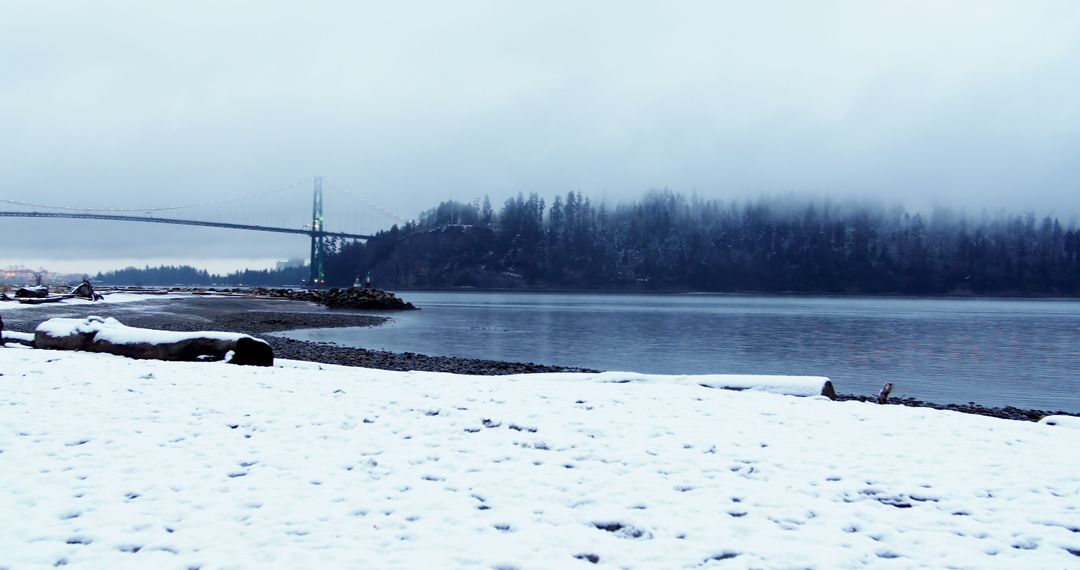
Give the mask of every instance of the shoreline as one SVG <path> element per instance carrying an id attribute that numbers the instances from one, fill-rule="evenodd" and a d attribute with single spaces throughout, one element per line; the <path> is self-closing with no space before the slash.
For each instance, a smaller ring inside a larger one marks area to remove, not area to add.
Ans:
<path id="1" fill-rule="evenodd" d="M 760 291 L 750 290 L 728 291 L 709 291 L 687 288 L 602 288 L 544 287 L 499 287 L 481 288 L 465 286 L 418 287 L 394 287 L 386 291 L 413 293 L 433 292 L 488 293 L 538 293 L 600 295 L 689 295 L 751 297 L 793 297 L 927 299 L 958 300 L 962 299 L 983 300 L 1041 300 L 1080 301 L 1080 294 L 1073 295 L 1021 292 L 1003 292 L 988 294 L 970 292 L 958 292 L 935 294 L 915 294 L 895 292 L 824 292 L 802 291 Z M 251 291 L 260 289 L 271 290 L 305 290 L 304 286 L 216 285 L 202 286 L 180 285 L 141 286 L 109 285 L 105 284 L 97 289 L 102 292 L 113 291 L 154 294 L 165 294 L 169 291 L 198 294 L 244 295 Z M 344 286 L 338 289 L 348 289 Z"/>
<path id="2" fill-rule="evenodd" d="M 1080 301 L 1080 293 L 1071 295 L 1016 291 L 981 294 L 969 291 L 959 291 L 935 294 L 919 294 L 896 292 L 857 292 L 775 291 L 753 290 L 713 291 L 678 287 L 664 288 L 586 288 L 533 286 L 511 287 L 489 287 L 453 286 L 433 287 L 418 288 L 404 287 L 391 287 L 394 292 L 457 292 L 502 293 L 517 292 L 530 293 L 589 294 L 629 295 L 634 294 L 677 295 L 752 296 L 771 297 L 816 297 L 839 298 L 890 298 L 913 299 L 965 299 L 1010 300 L 1023 299 Z"/>
<path id="3" fill-rule="evenodd" d="M 313 328 L 373 327 L 382 325 L 392 317 L 323 307 L 309 302 L 254 296 L 195 296 L 162 300 L 148 298 L 145 302 L 99 305 L 44 305 L 5 313 L 6 329 L 30 332 L 43 320 L 58 315 L 83 317 L 96 314 L 112 316 L 129 326 L 172 331 L 220 330 L 259 336 L 270 344 L 278 358 L 383 370 L 437 372 L 489 376 L 529 373 L 568 372 L 601 372 L 589 368 L 428 355 L 409 352 L 400 353 L 342 346 L 331 343 L 296 340 L 274 333 Z M 885 405 L 930 408 L 1021 421 L 1036 421 L 1048 415 L 1080 416 L 1080 412 L 985 406 L 973 402 L 944 404 L 897 396 Z M 875 401 L 875 395 L 844 394 L 841 385 L 836 401 Z"/>
<path id="4" fill-rule="evenodd" d="M 432 356 L 408 352 L 403 353 L 347 347 L 326 343 L 302 341 L 274 334 L 288 331 L 315 328 L 372 327 L 386 323 L 391 317 L 328 308 L 308 302 L 269 297 L 241 296 L 193 296 L 189 298 L 158 300 L 149 297 L 146 302 L 105 305 L 43 305 L 6 313 L 5 329 L 31 332 L 43 320 L 58 315 L 83 317 L 98 314 L 114 317 L 127 326 L 172 331 L 216 330 L 242 333 L 260 337 L 271 345 L 277 358 L 308 361 L 328 364 L 402 371 L 410 370 L 479 375 L 500 375 L 555 372 L 600 372 L 593 369 L 522 362 L 511 362 L 443 356 Z M 166 303 L 172 306 L 165 311 Z"/>

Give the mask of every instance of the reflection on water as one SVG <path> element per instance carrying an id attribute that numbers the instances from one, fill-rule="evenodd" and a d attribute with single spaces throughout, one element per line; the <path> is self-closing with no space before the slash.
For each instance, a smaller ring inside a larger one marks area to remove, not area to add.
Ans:
<path id="1" fill-rule="evenodd" d="M 396 315 L 393 324 L 375 329 L 322 329 L 289 333 L 292 337 L 376 349 L 656 373 L 739 373 L 829 375 L 843 392 L 874 393 L 886 380 L 896 383 L 894 394 L 944 402 L 965 402 L 1080 411 L 1080 302 L 1065 300 L 1032 300 L 780 297 L 716 295 L 619 295 L 603 294 L 415 292 L 403 294 L 423 311 Z"/>

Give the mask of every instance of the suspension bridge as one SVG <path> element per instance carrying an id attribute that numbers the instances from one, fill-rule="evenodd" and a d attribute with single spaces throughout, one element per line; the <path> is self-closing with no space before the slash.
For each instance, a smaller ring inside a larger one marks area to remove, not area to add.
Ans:
<path id="1" fill-rule="evenodd" d="M 371 238 L 369 234 L 329 231 L 324 228 L 323 201 L 323 177 L 317 176 L 311 179 L 314 185 L 311 223 L 302 227 L 283 227 L 266 225 L 248 224 L 154 216 L 151 212 L 186 209 L 201 206 L 213 206 L 266 194 L 272 191 L 195 204 L 145 208 L 81 208 L 49 205 L 16 200 L 0 199 L 1 203 L 45 209 L 64 210 L 59 212 L 25 211 L 0 211 L 0 217 L 19 218 L 52 218 L 115 221 L 196 226 L 301 235 L 310 237 L 310 270 L 309 285 L 318 286 L 325 284 L 325 262 L 327 238 L 336 238 L 358 240 L 367 240 Z M 368 202 L 366 206 L 405 224 L 410 221 Z M 290 189 L 298 184 L 294 184 L 276 190 Z"/>

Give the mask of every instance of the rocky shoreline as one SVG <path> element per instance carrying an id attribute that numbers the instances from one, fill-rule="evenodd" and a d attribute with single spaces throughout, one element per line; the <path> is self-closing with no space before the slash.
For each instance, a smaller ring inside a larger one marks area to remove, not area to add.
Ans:
<path id="1" fill-rule="evenodd" d="M 116 292 L 158 295 L 173 293 L 189 293 L 202 296 L 229 296 L 248 297 L 310 302 L 336 309 L 369 310 L 419 310 L 412 303 L 404 301 L 391 292 L 378 289 L 365 287 L 331 288 L 323 290 L 255 287 L 248 288 L 184 287 L 173 287 L 154 289 L 139 287 L 104 287 L 99 290 L 105 294 Z"/>
<path id="2" fill-rule="evenodd" d="M 942 404 L 911 398 L 889 398 L 887 405 L 898 405 L 912 407 L 920 407 L 954 411 L 970 414 L 981 415 L 1003 419 L 1038 422 L 1043 417 L 1051 415 L 1061 415 L 1080 416 L 1080 413 L 1017 408 L 1012 406 L 992 407 L 984 406 L 971 401 L 966 404 Z M 843 401 L 876 402 L 876 396 L 867 396 L 847 394 L 838 394 L 836 400 Z"/>
<path id="3" fill-rule="evenodd" d="M 276 336 L 262 337 L 269 342 L 277 354 L 287 358 L 314 361 L 323 363 L 401 371 L 411 370 L 489 376 L 528 373 L 567 372 L 600 372 L 592 369 L 517 362 L 510 362 L 442 356 L 431 356 L 409 352 L 401 353 L 345 347 L 327 343 L 313 343 Z"/>
<path id="4" fill-rule="evenodd" d="M 290 300 L 311 302 L 335 309 L 374 310 L 418 310 L 412 303 L 401 300 L 392 293 L 379 289 L 355 287 L 318 290 L 271 289 L 258 287 L 247 291 L 247 294 L 258 297 L 281 298 Z"/>
<path id="5" fill-rule="evenodd" d="M 592 369 L 518 362 L 508 362 L 351 348 L 328 343 L 300 341 L 268 333 L 311 328 L 366 327 L 379 326 L 390 318 L 330 309 L 287 297 L 268 294 L 260 297 L 252 296 L 249 290 L 236 290 L 231 297 L 194 296 L 189 299 L 172 299 L 149 305 L 145 303 L 98 305 L 65 305 L 29 308 L 5 313 L 8 329 L 30 332 L 41 321 L 52 316 L 86 316 L 96 314 L 115 317 L 128 326 L 177 331 L 220 330 L 261 336 L 273 347 L 276 357 L 340 365 L 403 371 L 414 370 L 476 375 L 499 375 L 552 372 L 600 372 Z M 971 402 L 964 404 L 941 404 L 910 398 L 889 398 L 888 405 L 932 408 L 1020 421 L 1036 421 L 1048 415 L 1080 415 L 1072 412 L 984 406 Z M 837 401 L 876 402 L 876 395 L 838 394 Z"/>

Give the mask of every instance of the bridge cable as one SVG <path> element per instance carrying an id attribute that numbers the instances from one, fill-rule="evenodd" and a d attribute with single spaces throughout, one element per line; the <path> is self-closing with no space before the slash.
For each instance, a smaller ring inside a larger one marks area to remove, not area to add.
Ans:
<path id="1" fill-rule="evenodd" d="M 376 204 L 365 198 L 359 194 L 350 191 L 343 187 L 333 184 L 327 184 L 330 188 L 341 192 L 347 195 L 357 199 L 365 206 L 374 211 L 382 215 L 395 220 L 404 224 L 415 223 L 415 220 L 407 219 Z"/>
<path id="2" fill-rule="evenodd" d="M 204 202 L 163 207 L 141 208 L 92 208 L 72 207 L 51 205 L 0 198 L 0 203 L 4 203 L 39 208 L 83 212 L 150 212 L 186 209 L 204 206 L 215 206 L 287 191 L 312 182 L 312 178 L 303 180 L 269 190 L 262 191 L 235 197 L 216 200 L 208 200 Z"/>

